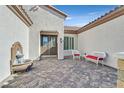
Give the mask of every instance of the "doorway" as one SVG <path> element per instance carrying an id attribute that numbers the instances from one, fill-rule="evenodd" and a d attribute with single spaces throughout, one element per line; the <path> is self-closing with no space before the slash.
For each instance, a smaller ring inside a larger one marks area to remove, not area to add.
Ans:
<path id="1" fill-rule="evenodd" d="M 56 57 L 57 53 L 57 35 L 41 35 L 41 55 L 48 56 L 54 56 L 55 55 Z"/>

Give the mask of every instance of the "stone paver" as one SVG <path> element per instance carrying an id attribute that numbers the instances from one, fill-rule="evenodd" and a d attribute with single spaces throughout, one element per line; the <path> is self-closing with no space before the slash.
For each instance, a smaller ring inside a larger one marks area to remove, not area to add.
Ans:
<path id="1" fill-rule="evenodd" d="M 72 59 L 58 60 L 54 58 L 47 58 L 40 61 L 35 62 L 33 67 L 31 71 L 19 74 L 18 76 L 14 78 L 14 80 L 9 81 L 9 83 L 8 85 L 4 85 L 3 87 L 16 88 L 103 88 L 112 88 L 116 87 L 117 75 L 117 70 L 114 69 L 109 67 L 99 65 L 98 68 L 94 63 L 90 62 L 85 62 L 81 61 L 81 62 L 77 60 L 78 61 L 73 61 Z"/>

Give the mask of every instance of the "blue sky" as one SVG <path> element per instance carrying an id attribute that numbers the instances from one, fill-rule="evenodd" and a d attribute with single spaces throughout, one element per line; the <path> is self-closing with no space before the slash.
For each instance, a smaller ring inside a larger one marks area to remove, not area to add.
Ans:
<path id="1" fill-rule="evenodd" d="M 66 20 L 65 21 L 65 25 L 72 26 L 83 26 L 94 20 L 102 15 L 103 15 L 107 12 L 108 12 L 118 6 L 112 5 L 55 5 L 53 6 L 60 10 L 67 14 L 68 14 L 68 16 Z"/>

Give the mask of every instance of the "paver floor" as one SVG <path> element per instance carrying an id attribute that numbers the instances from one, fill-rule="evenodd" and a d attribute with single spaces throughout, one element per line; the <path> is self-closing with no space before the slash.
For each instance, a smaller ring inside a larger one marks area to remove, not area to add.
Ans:
<path id="1" fill-rule="evenodd" d="M 9 83 L 10 84 L 2 86 L 5 88 L 112 88 L 116 87 L 117 77 L 117 70 L 106 66 L 101 66 L 100 64 L 97 68 L 96 64 L 95 64 L 91 62 L 78 61 L 78 60 L 73 61 L 72 59 L 58 60 L 55 58 L 47 58 L 40 61 L 37 61 L 35 62 L 31 71 L 19 74 L 19 75 L 9 82 Z"/>

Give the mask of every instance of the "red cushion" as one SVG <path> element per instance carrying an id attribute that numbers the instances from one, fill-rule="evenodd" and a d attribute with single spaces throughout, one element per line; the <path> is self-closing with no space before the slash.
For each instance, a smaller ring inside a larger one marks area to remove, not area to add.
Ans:
<path id="1" fill-rule="evenodd" d="M 97 56 L 89 55 L 87 55 L 86 58 L 88 58 L 92 59 L 97 60 L 98 58 Z M 103 60 L 103 58 L 99 58 L 100 59 L 98 60 Z"/>
<path id="2" fill-rule="evenodd" d="M 71 56 L 64 56 L 64 58 L 69 58 Z"/>
<path id="3" fill-rule="evenodd" d="M 80 56 L 80 54 L 74 54 L 74 56 Z"/>

